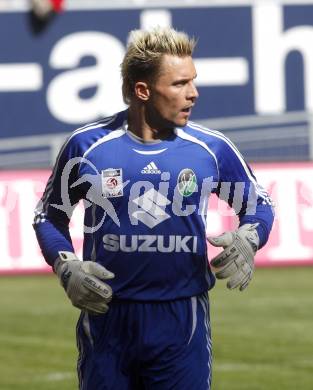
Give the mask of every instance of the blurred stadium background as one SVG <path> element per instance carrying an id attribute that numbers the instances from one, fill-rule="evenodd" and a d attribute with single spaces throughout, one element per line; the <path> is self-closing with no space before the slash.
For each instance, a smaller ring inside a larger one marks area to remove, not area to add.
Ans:
<path id="1" fill-rule="evenodd" d="M 0 246 L 2 253 L 0 264 L 0 389 L 48 390 L 55 389 L 69 390 L 77 388 L 75 369 L 76 354 L 74 332 L 77 315 L 40 255 L 31 226 L 32 213 L 42 191 L 58 151 L 66 136 L 75 128 L 124 108 L 120 91 L 119 65 L 125 50 L 129 30 L 136 28 L 150 28 L 155 25 L 172 26 L 199 38 L 194 57 L 198 73 L 197 84 L 200 94 L 192 119 L 209 127 L 222 131 L 234 141 L 244 156 L 253 166 L 260 182 L 268 189 L 275 201 L 277 216 L 269 244 L 258 253 L 256 274 L 252 284 L 244 294 L 226 291 L 224 284 L 220 282 L 211 294 L 214 353 L 214 371 L 213 390 L 292 390 L 297 387 L 306 390 L 313 390 L 313 267 L 313 0 L 240 0 L 114 0 L 0 0 Z M 235 219 L 230 211 L 215 200 L 209 212 L 208 234 L 216 234 L 234 225 Z M 81 248 L 81 208 L 73 217 L 72 234 L 78 253 Z"/>

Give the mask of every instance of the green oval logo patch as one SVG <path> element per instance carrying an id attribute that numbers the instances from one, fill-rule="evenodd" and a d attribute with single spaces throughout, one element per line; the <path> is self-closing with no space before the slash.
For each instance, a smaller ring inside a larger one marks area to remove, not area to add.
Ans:
<path id="1" fill-rule="evenodd" d="M 197 181 L 196 176 L 193 170 L 188 168 L 184 168 L 179 174 L 177 183 L 178 185 L 178 189 L 181 195 L 185 197 L 187 197 L 191 195 L 196 190 L 197 186 Z"/>

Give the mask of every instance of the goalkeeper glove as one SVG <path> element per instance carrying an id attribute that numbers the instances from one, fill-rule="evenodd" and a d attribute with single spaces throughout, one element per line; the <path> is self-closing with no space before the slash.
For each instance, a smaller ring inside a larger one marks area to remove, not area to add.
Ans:
<path id="1" fill-rule="evenodd" d="M 82 261 L 78 259 L 74 253 L 61 251 L 54 264 L 53 268 L 68 296 L 74 306 L 91 314 L 99 314 L 106 313 L 108 309 L 108 304 L 112 298 L 112 290 L 110 286 L 102 281 L 103 280 L 114 278 L 114 274 L 99 264 L 92 261 Z"/>
<path id="2" fill-rule="evenodd" d="M 234 289 L 238 287 L 240 291 L 244 290 L 248 285 L 252 277 L 254 270 L 254 257 L 259 245 L 259 237 L 256 229 L 258 223 L 253 224 L 246 224 L 232 232 L 226 232 L 217 237 L 208 237 L 208 241 L 215 247 L 222 247 L 225 249 L 211 261 L 211 265 L 217 269 L 215 274 L 218 279 L 230 278 L 229 279 L 226 286 L 230 289 Z"/>

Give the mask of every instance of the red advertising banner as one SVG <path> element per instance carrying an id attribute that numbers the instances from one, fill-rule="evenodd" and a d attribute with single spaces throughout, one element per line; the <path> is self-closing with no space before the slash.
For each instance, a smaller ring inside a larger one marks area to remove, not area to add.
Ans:
<path id="1" fill-rule="evenodd" d="M 275 204 L 276 217 L 273 229 L 268 244 L 257 253 L 256 260 L 256 266 L 308 265 L 313 263 L 313 163 L 279 163 L 275 164 L 254 164 L 254 170 L 259 181 L 269 192 Z M 0 245 L 1 251 L 0 274 L 50 272 L 50 267 L 46 265 L 41 255 L 32 226 L 33 211 L 45 187 L 50 172 L 38 170 L 30 171 L 12 171 L 0 172 Z M 226 230 L 236 228 L 237 218 L 232 210 L 222 201 L 212 197 L 208 212 L 208 222 L 207 235 L 216 235 Z M 71 234 L 76 251 L 81 256 L 83 229 L 83 206 L 79 205 L 75 210 L 70 225 Z M 216 249 L 210 246 L 208 248 L 210 257 L 214 256 Z"/>

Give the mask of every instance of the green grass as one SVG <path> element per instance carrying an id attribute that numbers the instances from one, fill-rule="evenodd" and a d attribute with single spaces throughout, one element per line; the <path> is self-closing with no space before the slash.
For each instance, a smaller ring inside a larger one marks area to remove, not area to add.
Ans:
<path id="1" fill-rule="evenodd" d="M 77 388 L 76 371 L 76 363 L 75 324 L 79 314 L 68 301 L 55 276 L 33 276 L 0 278 L 0 390 L 72 390 Z"/>
<path id="2" fill-rule="evenodd" d="M 283 269 L 258 269 L 250 286 L 244 292 L 228 291 L 224 288 L 224 283 L 219 281 L 218 286 L 211 292 L 212 320 L 214 351 L 214 365 L 213 390 L 220 390 L 313 390 L 313 297 L 312 290 L 313 268 L 285 268 Z"/>
<path id="3" fill-rule="evenodd" d="M 211 311 L 214 353 L 213 390 L 293 390 L 297 388 L 303 390 L 313 390 L 313 296 L 312 292 L 313 268 L 286 268 L 282 269 L 258 269 L 251 284 L 245 292 L 227 291 L 224 281 L 219 281 L 211 294 Z M 71 306 L 53 274 L 52 276 L 0 277 L 0 390 L 77 390 L 75 327 L 79 312 Z"/>

